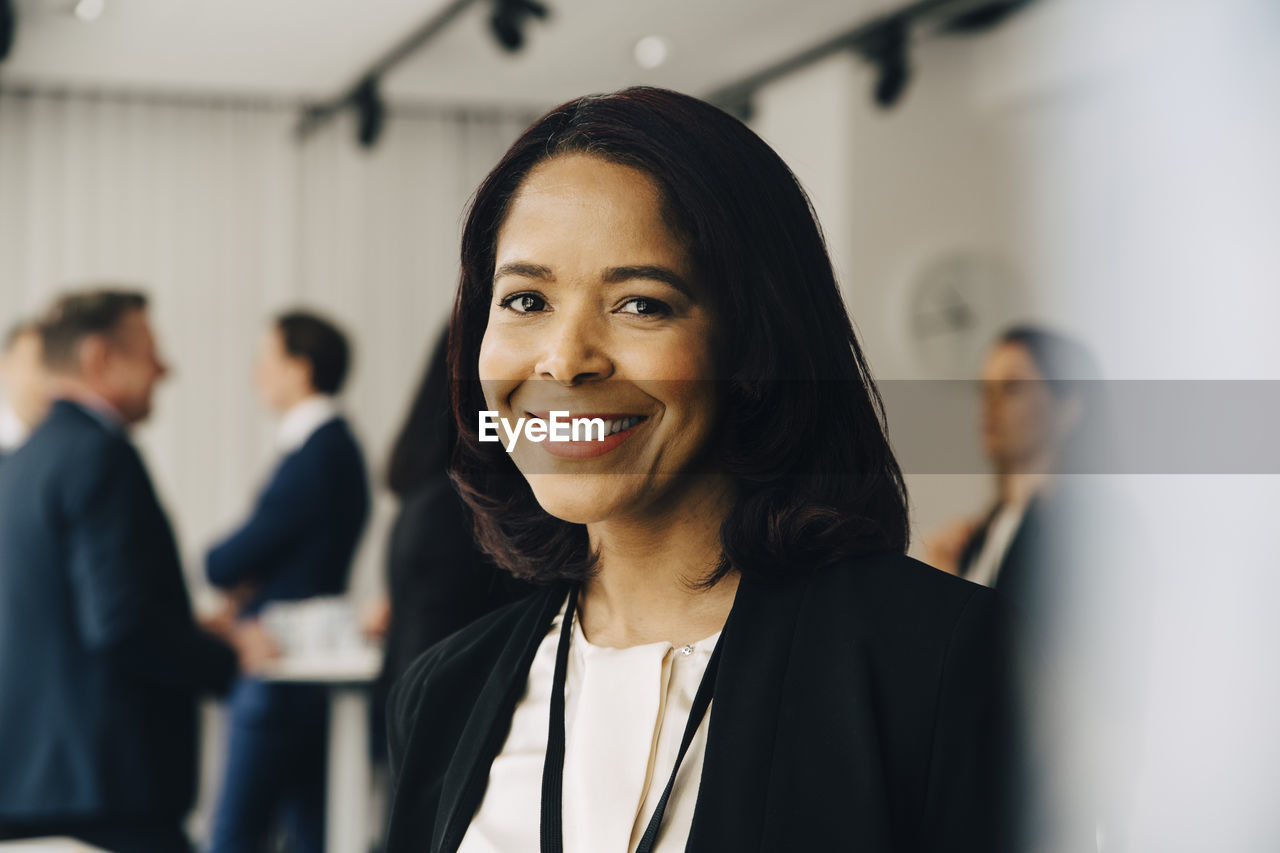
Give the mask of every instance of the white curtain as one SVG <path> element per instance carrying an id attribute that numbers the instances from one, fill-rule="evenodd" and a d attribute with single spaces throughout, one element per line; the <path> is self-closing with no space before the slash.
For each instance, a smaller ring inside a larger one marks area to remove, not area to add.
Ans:
<path id="1" fill-rule="evenodd" d="M 0 326 L 41 312 L 57 292 L 74 285 L 108 282 L 140 287 L 152 296 L 153 323 L 175 374 L 161 389 L 152 421 L 137 434 L 180 537 L 193 587 L 200 588 L 201 556 L 210 543 L 241 517 L 272 463 L 272 423 L 254 399 L 250 378 L 256 347 L 270 315 L 288 306 L 309 306 L 330 315 L 351 334 L 357 356 L 344 398 L 377 484 L 388 449 L 414 391 L 428 346 L 445 321 L 457 274 L 458 233 L 465 200 L 531 116 L 422 110 L 391 112 L 378 147 L 360 149 L 349 121 L 338 120 L 302 144 L 291 134 L 298 110 L 284 105 L 151 100 L 138 98 L 0 93 Z M 379 488 L 375 521 L 365 538 L 352 590 L 365 599 L 378 585 L 390 502 Z"/>

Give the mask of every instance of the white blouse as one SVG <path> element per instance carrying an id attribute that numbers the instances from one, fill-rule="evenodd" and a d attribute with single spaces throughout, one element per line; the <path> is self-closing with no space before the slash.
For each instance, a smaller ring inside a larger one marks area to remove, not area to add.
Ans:
<path id="1" fill-rule="evenodd" d="M 667 641 L 618 649 L 588 644 L 575 618 L 566 675 L 565 700 L 566 753 L 563 780 L 563 848 L 566 853 L 622 853 L 635 850 L 671 775 L 693 700 L 720 632 L 690 646 L 674 647 Z M 541 790 L 556 654 L 564 605 L 535 653 L 524 694 L 515 710 L 507 740 L 491 767 L 485 796 L 459 847 L 459 853 L 538 853 L 540 840 Z M 654 853 L 678 853 L 686 847 L 699 786 L 711 710 L 707 710 L 681 764 L 654 848 Z"/>
<path id="2" fill-rule="evenodd" d="M 968 580 L 989 587 L 994 587 L 1003 560 L 1021 524 L 1026 508 L 1025 504 L 1006 504 L 1002 505 L 987 527 L 987 532 L 982 547 L 964 577 Z"/>

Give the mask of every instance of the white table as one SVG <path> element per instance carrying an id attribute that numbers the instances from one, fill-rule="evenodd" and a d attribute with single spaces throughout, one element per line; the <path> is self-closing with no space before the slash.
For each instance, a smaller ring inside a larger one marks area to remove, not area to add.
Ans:
<path id="1" fill-rule="evenodd" d="M 28 839 L 8 842 L 0 842 L 0 850 L 4 853 L 107 853 L 107 852 L 72 838 L 60 837 L 48 837 Z"/>
<path id="2" fill-rule="evenodd" d="M 326 853 L 366 853 L 372 836 L 369 815 L 372 781 L 372 771 L 369 750 L 370 687 L 381 669 L 382 651 L 372 648 L 359 648 L 319 657 L 303 658 L 283 657 L 261 676 L 266 680 L 289 683 L 321 684 L 328 688 L 330 705 L 326 808 Z"/>

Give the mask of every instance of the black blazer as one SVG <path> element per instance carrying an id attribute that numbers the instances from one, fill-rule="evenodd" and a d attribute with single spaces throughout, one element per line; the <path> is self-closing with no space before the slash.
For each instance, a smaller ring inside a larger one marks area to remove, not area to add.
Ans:
<path id="1" fill-rule="evenodd" d="M 172 531 L 140 457 L 126 435 L 71 402 L 58 402 L 30 440 L 0 468 L 0 822 L 57 819 L 178 819 L 190 809 L 196 787 L 196 694 L 225 690 L 236 671 L 235 653 L 194 625 Z"/>
<path id="2" fill-rule="evenodd" d="M 896 554 L 879 554 L 784 582 L 742 578 L 724 633 L 703 769 L 687 851 L 858 851 L 862 853 L 1007 850 L 1005 743 L 1009 711 L 1002 621 L 992 592 Z M 394 791 L 386 853 L 455 851 L 482 799 L 490 765 L 503 744 L 532 659 L 568 589 L 560 583 L 490 615 L 440 643 L 418 660 L 394 690 L 388 720 Z"/>
<path id="3" fill-rule="evenodd" d="M 1049 555 L 1046 546 L 1046 527 L 1049 523 L 1045 498 L 1038 496 L 1031 499 L 1023 513 L 1018 526 L 1001 560 L 993 587 L 1020 606 L 1026 604 L 1035 584 L 1042 574 L 1043 565 Z M 961 577 L 968 577 L 986 541 L 991 525 L 1000 509 L 999 503 L 988 514 L 982 523 L 965 544 L 958 561 L 958 572 Z"/>
<path id="4" fill-rule="evenodd" d="M 1036 631 L 1043 627 L 1035 622 L 1036 613 L 1059 606 L 1064 586 L 1071 587 L 1082 582 L 1098 566 L 1117 565 L 1116 549 L 1125 530 L 1116 523 L 1130 524 L 1134 514 L 1107 490 L 1090 484 L 1060 482 L 1051 490 L 1043 490 L 1030 500 L 1002 559 L 994 585 L 1014 609 L 1015 619 L 1030 618 L 1027 629 Z M 962 550 L 958 563 L 959 576 L 967 578 L 985 542 L 1000 506 L 995 505 Z M 1096 577 L 1091 582 L 1106 582 L 1106 578 Z"/>

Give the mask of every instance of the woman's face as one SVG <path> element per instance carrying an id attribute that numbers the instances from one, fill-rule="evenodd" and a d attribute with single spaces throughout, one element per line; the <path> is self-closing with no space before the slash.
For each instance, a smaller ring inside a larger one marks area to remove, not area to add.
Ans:
<path id="1" fill-rule="evenodd" d="M 479 371 L 487 406 L 514 427 L 518 418 L 547 417 L 551 411 L 567 411 L 570 418 L 602 418 L 612 431 L 604 441 L 533 442 L 521 434 L 511 454 L 544 510 L 575 524 L 658 515 L 681 505 L 692 479 L 676 476 L 691 471 L 709 445 L 716 418 L 713 315 L 704 286 L 697 279 L 687 248 L 663 219 L 660 188 L 645 172 L 585 155 L 566 155 L 543 162 L 527 175 L 498 234 L 492 299 L 479 357 Z M 505 446 L 508 434 L 498 427 Z"/>
<path id="2" fill-rule="evenodd" d="M 1058 436 L 1057 408 L 1052 392 L 1028 350 L 1019 343 L 1000 343 L 988 355 L 982 374 L 983 404 L 982 432 L 986 452 L 1000 470 L 1015 471 L 1054 450 Z"/>

